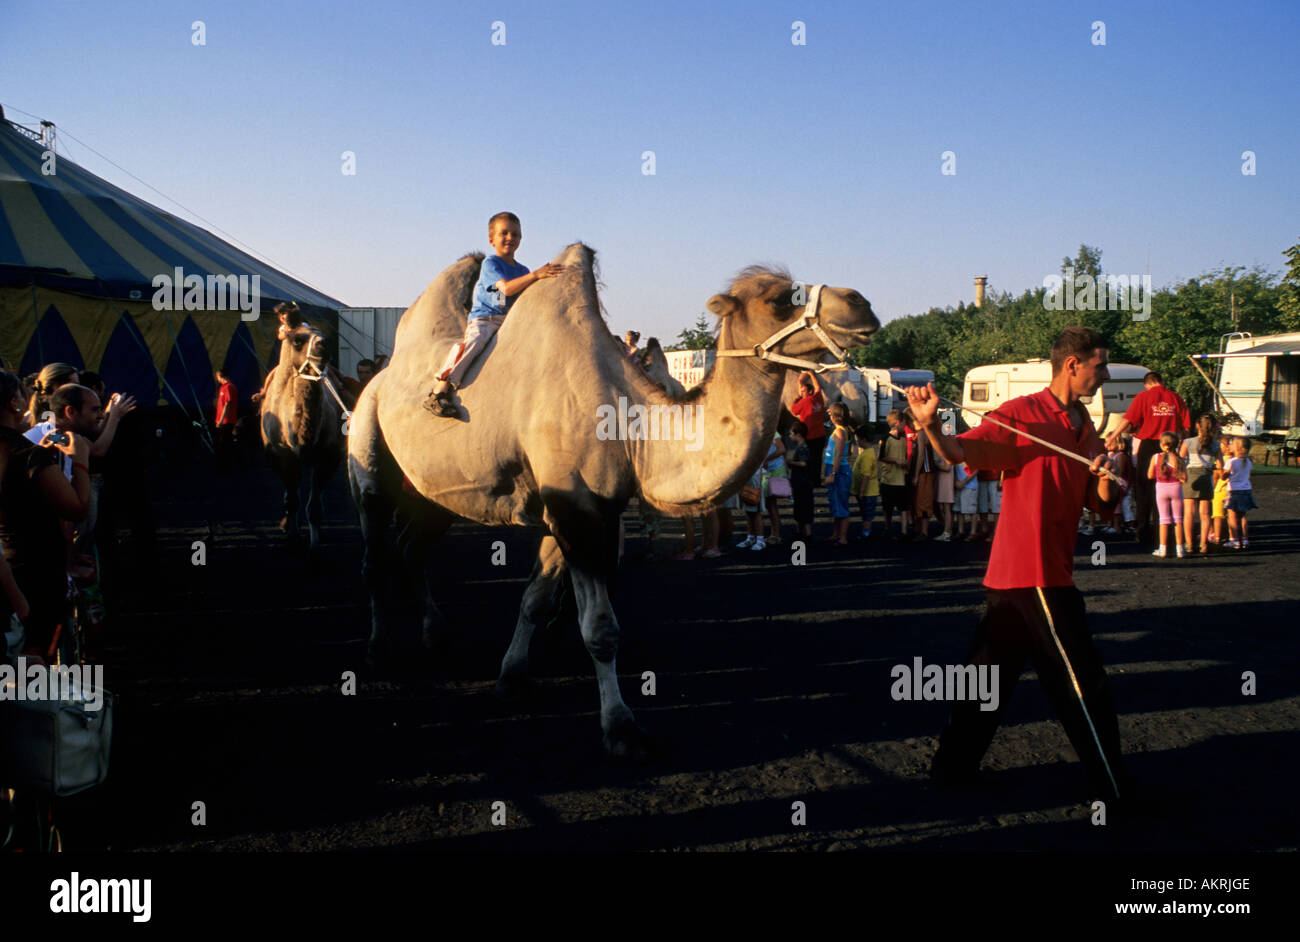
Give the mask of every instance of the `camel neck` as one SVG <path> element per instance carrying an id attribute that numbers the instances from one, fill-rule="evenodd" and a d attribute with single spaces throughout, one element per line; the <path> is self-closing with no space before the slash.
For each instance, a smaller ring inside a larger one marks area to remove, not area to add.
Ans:
<path id="1" fill-rule="evenodd" d="M 641 491 L 652 504 L 671 513 L 700 512 L 717 504 L 723 494 L 734 492 L 755 472 L 769 451 L 778 420 L 784 376 L 781 369 L 748 357 L 719 357 L 694 396 L 687 398 L 682 407 L 691 410 L 700 432 L 697 450 L 687 450 L 680 441 L 641 442 L 632 451 Z M 733 349 L 726 321 L 718 341 L 721 349 Z"/>

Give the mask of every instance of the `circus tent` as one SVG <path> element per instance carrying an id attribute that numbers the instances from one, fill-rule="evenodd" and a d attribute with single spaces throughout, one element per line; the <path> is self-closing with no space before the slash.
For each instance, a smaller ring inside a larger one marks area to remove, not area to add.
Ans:
<path id="1" fill-rule="evenodd" d="M 276 351 L 274 306 L 283 299 L 298 302 L 307 320 L 326 334 L 337 360 L 338 312 L 342 303 L 281 272 L 201 228 L 177 217 L 88 172 L 60 154 L 51 161 L 38 133 L 4 120 L 0 111 L 0 362 L 23 376 L 57 360 L 100 373 L 108 390 L 134 395 L 141 403 L 178 406 L 193 414 L 210 410 L 215 391 L 214 368 L 224 367 L 245 400 L 258 389 Z M 201 279 L 209 288 L 184 299 L 178 289 L 172 309 L 157 309 L 155 277 L 182 275 Z M 240 275 L 245 278 L 244 312 L 230 302 L 238 293 L 212 292 L 212 283 L 233 285 Z M 260 280 L 260 312 L 253 318 L 253 275 Z"/>

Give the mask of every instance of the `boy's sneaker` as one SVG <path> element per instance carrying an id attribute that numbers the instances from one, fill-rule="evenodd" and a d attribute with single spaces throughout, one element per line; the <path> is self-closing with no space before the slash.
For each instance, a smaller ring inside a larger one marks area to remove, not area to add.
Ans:
<path id="1" fill-rule="evenodd" d="M 1244 549 L 1249 547 L 1249 540 L 1242 540 L 1240 543 L 1240 548 Z"/>
<path id="2" fill-rule="evenodd" d="M 1102 535 L 1112 536 L 1116 536 L 1120 534 L 1120 531 L 1112 526 L 1106 526 L 1102 531 Z"/>
<path id="3" fill-rule="evenodd" d="M 1227 549 L 1231 549 L 1235 550 L 1240 548 L 1240 544 L 1235 540 L 1228 540 L 1222 544 L 1223 548 Z"/>
<path id="4" fill-rule="evenodd" d="M 1159 558 L 1167 558 L 1168 556 L 1167 548 L 1165 546 L 1160 546 L 1150 554 Z"/>
<path id="5" fill-rule="evenodd" d="M 1182 559 L 1186 557 L 1186 552 L 1183 546 L 1179 545 L 1176 549 L 1176 558 Z"/>
<path id="6" fill-rule="evenodd" d="M 941 534 L 935 538 L 935 542 L 951 542 L 952 540 L 951 534 L 946 531 Z"/>
<path id="7" fill-rule="evenodd" d="M 760 551 L 766 549 L 766 543 L 763 536 L 758 536 L 753 544 L 751 548 L 754 551 Z"/>
<path id="8" fill-rule="evenodd" d="M 460 409 L 455 400 L 455 387 L 449 384 L 444 391 L 430 393 L 424 404 L 427 410 L 440 417 L 459 417 Z"/>
<path id="9" fill-rule="evenodd" d="M 755 544 L 755 536 L 751 534 L 747 536 L 744 540 L 736 544 L 736 549 L 750 549 Z"/>

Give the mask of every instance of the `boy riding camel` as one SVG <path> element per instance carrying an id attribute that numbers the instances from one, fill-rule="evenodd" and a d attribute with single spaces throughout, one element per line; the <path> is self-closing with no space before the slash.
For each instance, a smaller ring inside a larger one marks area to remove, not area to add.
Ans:
<path id="1" fill-rule="evenodd" d="M 522 240 L 520 219 L 514 213 L 500 212 L 489 219 L 489 241 L 496 253 L 483 260 L 463 341 L 451 348 L 434 387 L 424 405 L 437 416 L 458 417 L 460 410 L 455 394 L 465 374 L 499 328 L 519 294 L 536 281 L 555 277 L 563 267 L 549 262 L 534 272 L 515 261 L 514 254 Z"/>

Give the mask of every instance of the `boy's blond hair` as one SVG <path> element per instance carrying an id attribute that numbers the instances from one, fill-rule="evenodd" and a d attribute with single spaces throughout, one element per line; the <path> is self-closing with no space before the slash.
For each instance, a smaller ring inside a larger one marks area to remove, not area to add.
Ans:
<path id="1" fill-rule="evenodd" d="M 513 222 L 516 226 L 522 226 L 520 219 L 516 214 L 506 211 L 496 213 L 490 218 L 488 228 L 489 232 L 489 236 L 491 236 L 497 223 L 501 221 Z"/>

